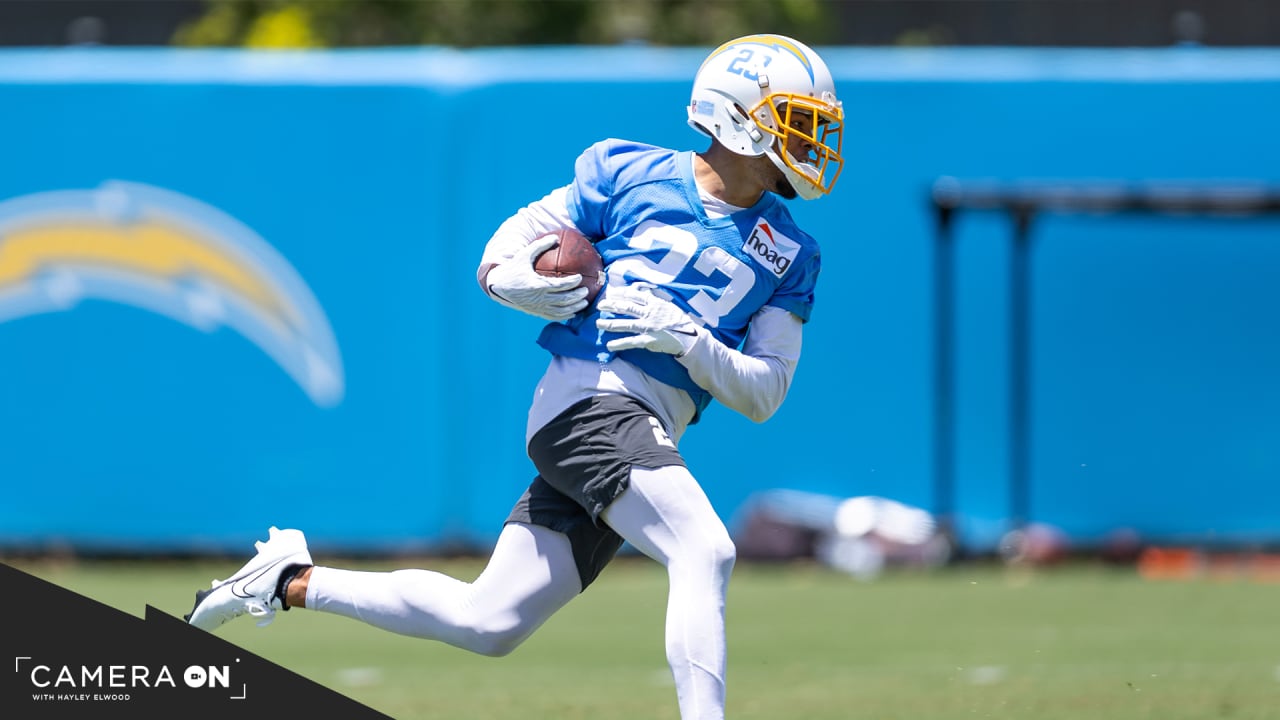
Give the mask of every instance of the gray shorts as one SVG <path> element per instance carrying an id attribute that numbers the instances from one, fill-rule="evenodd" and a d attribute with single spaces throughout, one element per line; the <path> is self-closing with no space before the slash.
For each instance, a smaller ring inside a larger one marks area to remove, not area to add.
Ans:
<path id="1" fill-rule="evenodd" d="M 601 513 L 628 487 L 632 465 L 649 468 L 685 464 L 654 413 L 636 399 L 620 395 L 601 395 L 577 402 L 537 432 L 529 441 L 528 453 L 539 473 L 511 511 L 507 521 L 539 525 L 568 536 L 584 591 L 612 559 L 624 540 L 600 519 Z"/>

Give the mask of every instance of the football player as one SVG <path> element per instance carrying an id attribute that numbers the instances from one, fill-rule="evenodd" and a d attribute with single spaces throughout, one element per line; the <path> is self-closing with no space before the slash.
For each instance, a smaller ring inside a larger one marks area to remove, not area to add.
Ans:
<path id="1" fill-rule="evenodd" d="M 713 399 L 761 423 L 783 403 L 800 357 L 802 329 L 810 317 L 820 265 L 819 245 L 795 224 L 782 199 L 819 197 L 829 193 L 841 170 L 840 142 L 843 113 L 829 70 L 814 51 L 791 37 L 755 34 L 727 42 L 713 51 L 697 71 L 687 112 L 690 125 L 711 139 L 704 152 L 677 151 L 613 138 L 590 146 L 576 161 L 573 181 L 517 212 L 497 229 L 484 250 L 477 276 L 484 291 L 499 303 L 549 320 L 538 341 L 552 356 L 528 414 L 527 451 L 539 474 L 513 508 L 485 569 L 472 584 L 418 568 L 381 574 L 313 566 L 301 531 L 274 529 L 255 557 L 233 577 L 199 593 L 188 622 L 208 630 L 245 613 L 270 621 L 278 608 L 303 607 L 344 615 L 394 632 L 432 639 L 486 655 L 505 655 L 593 581 L 625 540 L 666 567 L 670 578 L 665 643 L 682 719 L 724 717 L 726 660 L 724 606 L 736 552 L 728 532 L 678 450 L 681 437 Z M 590 307 L 578 276 L 554 278 L 537 274 L 532 261 L 557 241 L 546 234 L 568 227 L 590 238 L 602 257 L 608 282 Z"/>

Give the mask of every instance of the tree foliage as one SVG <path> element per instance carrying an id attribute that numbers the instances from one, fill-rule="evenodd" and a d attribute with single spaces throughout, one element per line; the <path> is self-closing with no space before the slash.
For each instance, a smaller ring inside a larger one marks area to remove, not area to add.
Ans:
<path id="1" fill-rule="evenodd" d="M 235 46 L 287 48 L 428 45 L 463 47 L 506 45 L 606 45 L 628 43 L 663 45 L 709 45 L 749 33 L 768 32 L 791 35 L 812 45 L 829 40 L 831 25 L 822 0 L 206 0 L 206 13 L 176 32 L 174 44 L 193 46 Z"/>

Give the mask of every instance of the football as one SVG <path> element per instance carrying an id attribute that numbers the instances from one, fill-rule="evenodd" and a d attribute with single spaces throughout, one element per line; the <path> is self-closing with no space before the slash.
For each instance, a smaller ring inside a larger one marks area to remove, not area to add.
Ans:
<path id="1" fill-rule="evenodd" d="M 554 233 L 559 239 L 558 244 L 536 257 L 534 263 L 534 270 L 543 276 L 558 277 L 580 274 L 583 278 L 580 286 L 588 289 L 587 302 L 592 303 L 604 284 L 603 260 L 591 241 L 575 229 L 567 228 Z"/>

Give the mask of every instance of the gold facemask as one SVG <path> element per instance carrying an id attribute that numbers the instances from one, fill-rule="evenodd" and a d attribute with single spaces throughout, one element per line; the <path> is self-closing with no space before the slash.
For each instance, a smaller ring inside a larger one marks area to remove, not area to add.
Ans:
<path id="1" fill-rule="evenodd" d="M 778 138 L 779 155 L 790 168 L 825 194 L 830 192 L 842 170 L 843 159 L 840 153 L 842 141 L 843 111 L 839 102 L 832 99 L 820 99 L 788 93 L 771 93 L 751 109 L 751 115 L 762 130 Z"/>

